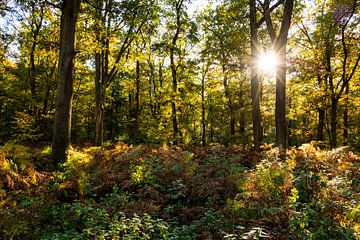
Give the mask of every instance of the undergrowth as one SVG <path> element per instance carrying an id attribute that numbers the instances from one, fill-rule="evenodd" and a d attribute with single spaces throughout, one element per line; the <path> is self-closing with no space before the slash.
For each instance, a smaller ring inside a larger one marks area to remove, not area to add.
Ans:
<path id="1" fill-rule="evenodd" d="M 0 148 L 0 239 L 190 239 L 359 239 L 360 223 L 360 173 L 359 169 L 360 158 L 344 147 L 330 151 L 317 149 L 309 143 L 297 149 L 289 149 L 286 162 L 279 161 L 277 149 L 271 149 L 261 154 L 249 151 L 240 146 L 226 147 L 216 144 L 206 148 L 194 147 L 152 147 L 144 145 L 132 146 L 117 142 L 104 147 L 87 147 L 69 150 L 67 162 L 60 166 L 54 167 L 50 159 L 50 148 L 36 149 L 12 143 L 8 143 Z"/>

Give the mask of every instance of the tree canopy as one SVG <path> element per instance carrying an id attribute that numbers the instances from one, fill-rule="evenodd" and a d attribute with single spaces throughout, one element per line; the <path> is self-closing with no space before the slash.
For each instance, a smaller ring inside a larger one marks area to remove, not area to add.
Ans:
<path id="1" fill-rule="evenodd" d="M 295 3 L 293 20 L 285 1 L 258 1 L 254 3 L 227 1 L 214 2 L 194 11 L 197 3 L 186 1 L 83 1 L 77 22 L 74 65 L 74 93 L 71 142 L 92 142 L 100 146 L 105 141 L 122 140 L 132 142 L 196 144 L 216 142 L 227 144 L 254 144 L 257 150 L 262 143 L 279 143 L 277 132 L 281 130 L 281 144 L 297 145 L 314 140 L 323 141 L 334 147 L 341 143 L 357 145 L 359 130 L 357 105 L 358 97 L 359 33 L 357 29 L 359 21 L 358 3 L 354 1 L 316 1 L 303 5 Z M 61 1 L 8 1 L 2 3 L 1 50 L 1 142 L 20 138 L 27 141 L 51 141 L 55 110 L 56 84 L 58 77 Z M 278 68 L 282 64 L 277 49 L 285 50 L 284 43 L 286 47 L 287 84 L 274 83 L 274 75 L 261 71 L 258 65 L 264 53 L 274 51 L 278 62 Z M 290 28 L 288 42 L 279 32 Z M 256 74 L 256 78 L 250 76 L 250 71 Z M 281 89 L 283 96 L 276 94 Z"/>

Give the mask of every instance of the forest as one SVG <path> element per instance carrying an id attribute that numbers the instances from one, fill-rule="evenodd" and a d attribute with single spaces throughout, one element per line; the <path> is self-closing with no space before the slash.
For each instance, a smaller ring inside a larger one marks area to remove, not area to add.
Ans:
<path id="1" fill-rule="evenodd" d="M 176 240 L 241 239 L 360 239 L 360 0 L 0 0 L 0 239 L 172 239 Z"/>

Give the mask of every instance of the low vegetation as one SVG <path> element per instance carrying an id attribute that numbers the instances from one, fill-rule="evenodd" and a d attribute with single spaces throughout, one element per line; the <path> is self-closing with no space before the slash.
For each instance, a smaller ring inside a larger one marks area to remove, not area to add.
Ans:
<path id="1" fill-rule="evenodd" d="M 278 159 L 278 149 L 269 149 L 260 154 L 249 151 L 239 146 L 225 147 L 217 143 L 205 148 L 195 147 L 129 145 L 122 143 L 116 143 L 101 147 L 77 147 L 70 150 L 68 159 L 62 166 L 53 166 L 49 156 L 50 148 L 35 149 L 12 143 L 8 143 L 0 148 L 0 239 L 7 239 L 264 239 L 356 239 L 360 237 L 360 158 L 349 149 L 321 150 L 310 144 L 288 150 L 286 163 Z"/>

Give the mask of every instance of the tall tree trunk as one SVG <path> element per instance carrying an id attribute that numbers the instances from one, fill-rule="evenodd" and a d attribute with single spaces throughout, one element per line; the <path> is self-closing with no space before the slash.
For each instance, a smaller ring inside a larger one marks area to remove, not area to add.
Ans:
<path id="1" fill-rule="evenodd" d="M 318 119 L 317 136 L 317 141 L 324 141 L 324 136 L 325 120 L 325 109 L 321 107 L 321 108 L 318 109 Z"/>
<path id="2" fill-rule="evenodd" d="M 240 90 L 239 97 L 240 101 L 239 106 L 240 110 L 239 119 L 239 134 L 241 137 L 243 141 L 245 141 L 244 136 L 245 138 L 245 127 L 246 123 L 244 109 L 244 105 L 243 94 L 244 96 L 243 90 Z"/>
<path id="3" fill-rule="evenodd" d="M 135 109 L 136 123 L 137 133 L 138 131 L 139 118 L 140 110 L 140 63 L 138 59 L 136 62 L 136 87 L 135 100 L 136 104 Z"/>
<path id="4" fill-rule="evenodd" d="M 175 65 L 175 60 L 174 58 L 176 45 L 178 40 L 181 28 L 181 22 L 180 20 L 181 16 L 181 12 L 183 1 L 183 0 L 178 1 L 180 2 L 176 2 L 176 28 L 172 41 L 170 49 L 170 65 L 172 77 L 172 85 L 173 95 L 171 104 L 172 112 L 172 116 L 173 134 L 174 144 L 177 144 L 179 132 L 177 117 L 177 109 L 176 105 L 177 91 L 177 68 Z"/>
<path id="5" fill-rule="evenodd" d="M 344 123 L 344 127 L 343 136 L 344 140 L 343 141 L 343 145 L 347 145 L 348 143 L 348 138 L 349 124 L 348 120 L 349 108 L 349 88 L 350 90 L 349 82 L 347 82 L 345 90 L 345 106 L 343 119 Z"/>
<path id="6" fill-rule="evenodd" d="M 177 118 L 177 111 L 176 104 L 175 100 L 177 91 L 177 84 L 175 83 L 176 79 L 176 77 L 174 78 L 173 76 L 173 91 L 174 95 L 171 103 L 172 113 L 172 117 L 173 133 L 174 143 L 177 143 L 179 131 L 178 127 Z"/>
<path id="7" fill-rule="evenodd" d="M 227 98 L 229 111 L 230 115 L 230 120 L 229 124 L 230 130 L 230 140 L 235 134 L 235 112 L 234 105 L 232 100 L 232 96 L 229 85 L 229 81 L 227 76 L 227 72 L 225 64 L 222 65 L 223 80 L 223 84 L 226 98 Z"/>
<path id="8" fill-rule="evenodd" d="M 336 96 L 332 96 L 331 101 L 331 105 L 330 128 L 330 145 L 333 149 L 334 148 L 337 146 L 337 113 L 338 103 L 338 99 Z"/>
<path id="9" fill-rule="evenodd" d="M 280 152 L 280 156 L 283 161 L 286 157 L 286 135 L 287 137 L 286 128 L 286 49 L 288 34 L 291 22 L 293 8 L 294 4 L 294 0 L 286 0 L 284 7 L 284 12 L 279 35 L 275 38 L 275 31 L 272 25 L 268 9 L 265 9 L 265 18 L 270 37 L 274 42 L 274 48 L 278 57 L 278 64 L 276 68 L 276 92 L 275 115 L 276 137 L 275 143 L 279 148 Z M 266 1 L 268 3 L 270 2 Z"/>
<path id="10" fill-rule="evenodd" d="M 51 81 L 54 75 L 56 68 L 57 63 L 54 63 L 53 67 L 51 69 L 50 74 L 47 74 L 47 79 L 48 79 L 46 88 L 46 92 L 45 97 L 43 101 L 43 103 L 42 114 L 45 115 L 47 114 L 47 110 L 50 96 L 52 86 L 52 82 Z"/>
<path id="11" fill-rule="evenodd" d="M 213 110 L 214 110 L 212 100 L 210 100 L 209 105 L 210 105 L 208 111 L 208 120 L 210 124 L 210 143 L 213 143 L 214 141 L 214 133 L 215 135 L 214 127 Z"/>
<path id="12" fill-rule="evenodd" d="M 105 28 L 105 14 L 102 9 L 103 7 L 103 1 L 98 1 L 97 4 L 95 25 L 96 41 L 98 45 L 95 54 L 95 104 L 96 102 L 95 111 L 95 142 L 94 142 L 96 146 L 103 146 L 103 128 L 104 106 L 104 82 L 107 72 L 104 72 L 104 56 L 105 50 L 104 52 L 105 45 L 103 29 Z"/>
<path id="13" fill-rule="evenodd" d="M 35 51 L 37 43 L 37 34 L 34 34 L 34 37 L 32 46 L 30 52 L 30 56 L 29 61 L 30 59 L 29 77 L 30 81 L 31 97 L 32 102 L 31 105 L 31 109 L 30 111 L 33 116 L 36 116 L 37 114 L 37 106 L 36 101 L 37 103 L 36 84 L 36 75 L 35 56 Z"/>
<path id="14" fill-rule="evenodd" d="M 95 100 L 96 104 L 95 117 L 95 145 L 100 147 L 103 143 L 103 121 L 104 111 L 103 104 L 104 100 L 103 87 L 103 75 L 104 77 L 103 71 L 102 54 L 100 53 L 96 53 L 95 56 L 95 70 L 96 74 L 95 79 Z"/>
<path id="15" fill-rule="evenodd" d="M 286 49 L 284 45 L 278 52 L 278 58 L 279 64 L 276 70 L 276 95 L 275 114 L 276 136 L 276 140 L 275 142 L 278 147 L 279 145 L 281 159 L 285 159 L 286 143 Z"/>
<path id="16" fill-rule="evenodd" d="M 34 116 L 38 117 L 39 111 L 38 113 L 37 102 L 36 80 L 36 74 L 37 76 L 36 69 L 35 58 L 35 54 L 38 43 L 38 37 L 42 26 L 43 18 L 43 8 L 42 4 L 40 7 L 40 11 L 39 15 L 40 18 L 37 22 L 36 15 L 37 15 L 36 10 L 35 4 L 32 4 L 31 6 L 33 13 L 32 11 L 31 31 L 33 35 L 32 38 L 32 42 L 29 55 L 29 59 L 30 63 L 29 72 L 30 88 L 31 92 L 32 104 L 31 112 Z"/>
<path id="17" fill-rule="evenodd" d="M 75 34 L 77 17 L 80 7 L 80 0 L 63 0 L 62 5 L 60 40 L 60 49 L 58 71 L 57 93 L 56 100 L 56 108 L 54 124 L 54 132 L 52 148 L 52 156 L 54 161 L 58 163 L 64 162 L 66 159 L 66 150 L 69 148 L 71 140 L 71 120 L 72 106 L 74 65 L 75 49 Z"/>
<path id="18" fill-rule="evenodd" d="M 250 16 L 249 14 L 250 22 L 251 48 L 251 64 L 250 62 L 251 70 L 251 90 L 252 110 L 253 132 L 253 136 L 255 151 L 260 151 L 261 137 L 261 122 L 260 101 L 260 90 L 259 83 L 258 70 L 256 67 L 256 62 L 258 57 L 258 53 L 257 46 L 258 45 L 257 30 L 258 30 L 256 16 L 256 0 L 250 0 Z"/>
<path id="19" fill-rule="evenodd" d="M 236 119 L 235 110 L 233 108 L 229 111 L 231 111 L 230 116 L 230 136 L 232 139 L 235 135 L 235 129 Z"/>
<path id="20" fill-rule="evenodd" d="M 202 146 L 206 146 L 206 133 L 205 116 L 206 112 L 205 103 L 205 73 L 203 73 L 201 80 L 201 101 L 202 115 L 201 119 L 202 131 Z"/>
<path id="21" fill-rule="evenodd" d="M 129 127 L 128 131 L 129 133 L 129 137 L 133 140 L 137 141 L 139 136 L 139 121 L 138 116 L 139 118 L 140 104 L 140 63 L 138 59 L 136 62 L 136 80 L 135 84 L 136 86 L 135 99 L 135 103 L 133 103 L 133 98 L 131 94 L 129 94 L 129 122 Z"/>
<path id="22" fill-rule="evenodd" d="M 324 106 L 320 106 L 318 109 L 318 118 L 317 135 L 317 141 L 324 141 L 324 137 L 325 119 L 325 110 Z M 323 80 L 319 73 L 317 77 L 318 81 L 318 85 L 321 86 Z"/>
<path id="23" fill-rule="evenodd" d="M 43 103 L 42 114 L 45 115 L 47 114 L 47 108 L 50 95 L 50 92 L 51 88 L 49 83 L 47 83 L 46 91 Z"/>

